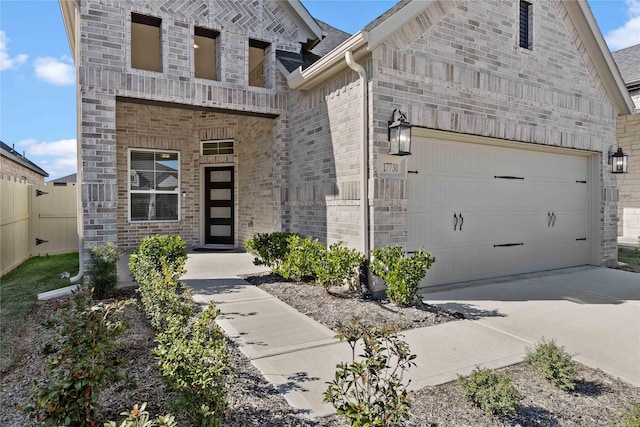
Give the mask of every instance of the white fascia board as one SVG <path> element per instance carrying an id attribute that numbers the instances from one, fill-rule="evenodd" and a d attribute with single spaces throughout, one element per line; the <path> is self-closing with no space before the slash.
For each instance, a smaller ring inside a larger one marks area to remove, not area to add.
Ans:
<path id="1" fill-rule="evenodd" d="M 563 2 L 582 40 L 583 41 L 606 90 L 610 97 L 618 114 L 631 114 L 634 110 L 634 104 L 612 56 L 586 0 L 565 0 Z"/>
<path id="2" fill-rule="evenodd" d="M 395 13 L 387 18 L 375 27 L 369 31 L 369 50 L 373 50 L 389 36 L 408 22 L 437 0 L 413 0 Z"/>
<path id="3" fill-rule="evenodd" d="M 59 0 L 59 4 L 71 52 L 74 62 L 77 62 L 75 40 L 75 32 L 79 27 L 79 23 L 74 22 L 76 17 L 75 10 L 80 8 L 79 0 Z"/>
<path id="4" fill-rule="evenodd" d="M 313 87 L 314 82 L 318 82 L 326 79 L 332 75 L 333 71 L 337 71 L 343 68 L 346 70 L 347 66 L 344 59 L 346 51 L 355 51 L 367 45 L 368 36 L 367 32 L 360 31 L 338 46 L 311 66 L 304 70 L 300 67 L 292 72 L 287 77 L 288 86 L 294 89 L 299 89 L 304 90 Z"/>
<path id="5" fill-rule="evenodd" d="M 315 36 L 318 41 L 322 40 L 322 39 L 326 34 L 304 6 L 301 4 L 300 0 L 279 0 L 279 3 L 285 4 L 289 6 L 298 16 L 302 21 L 310 32 Z M 304 43 L 308 40 L 299 40 L 300 42 Z"/>

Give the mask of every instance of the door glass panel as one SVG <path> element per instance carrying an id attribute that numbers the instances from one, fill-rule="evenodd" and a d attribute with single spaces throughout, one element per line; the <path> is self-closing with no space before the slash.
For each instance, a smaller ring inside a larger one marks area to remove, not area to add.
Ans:
<path id="1" fill-rule="evenodd" d="M 230 218 L 231 216 L 231 208 L 229 207 L 212 207 L 210 213 L 210 217 L 213 218 Z"/>
<path id="2" fill-rule="evenodd" d="M 229 170 L 220 170 L 216 171 L 211 171 L 210 174 L 210 182 L 230 182 L 231 180 L 231 171 Z"/>
<path id="3" fill-rule="evenodd" d="M 231 236 L 231 226 L 229 225 L 211 225 L 210 228 L 210 232 L 211 236 L 222 236 L 227 237 Z"/>
<path id="4" fill-rule="evenodd" d="M 231 189 L 211 189 L 210 192 L 210 200 L 231 200 Z"/>

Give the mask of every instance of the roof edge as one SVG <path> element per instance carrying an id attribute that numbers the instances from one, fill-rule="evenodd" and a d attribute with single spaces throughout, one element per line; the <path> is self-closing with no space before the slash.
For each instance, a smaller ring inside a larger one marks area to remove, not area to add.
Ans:
<path id="1" fill-rule="evenodd" d="M 604 87 L 612 102 L 615 109 L 618 114 L 631 114 L 636 109 L 616 64 L 590 8 L 585 0 L 578 0 L 576 1 L 563 1 L 570 18 L 573 22 L 580 37 L 584 43 L 588 54 L 592 60 L 597 73 L 600 77 Z"/>
<path id="2" fill-rule="evenodd" d="M 287 76 L 288 85 L 293 89 L 298 89 L 305 90 L 313 87 L 315 83 L 330 77 L 334 73 L 326 73 L 324 72 L 342 63 L 346 69 L 346 63 L 343 63 L 345 52 L 349 51 L 353 51 L 367 45 L 368 41 L 368 33 L 364 31 L 360 31 L 352 36 L 316 62 L 304 70 L 300 66 Z"/>
<path id="3" fill-rule="evenodd" d="M 326 34 L 319 25 L 300 0 L 287 0 L 281 2 L 287 4 L 288 4 L 291 9 L 300 17 L 303 22 L 308 28 L 311 33 L 316 37 L 316 42 L 312 44 L 319 43 Z"/>
<path id="4" fill-rule="evenodd" d="M 373 28 L 369 30 L 369 50 L 372 50 L 380 44 L 393 33 L 406 24 L 424 9 L 432 5 L 436 0 L 415 0 L 410 2 L 385 19 Z"/>
<path id="5" fill-rule="evenodd" d="M 75 35 L 76 27 L 77 23 L 75 22 L 76 14 L 76 8 L 79 8 L 79 4 L 80 0 L 59 0 L 59 4 L 63 21 L 67 36 L 70 49 L 74 62 L 77 62 L 75 44 Z"/>

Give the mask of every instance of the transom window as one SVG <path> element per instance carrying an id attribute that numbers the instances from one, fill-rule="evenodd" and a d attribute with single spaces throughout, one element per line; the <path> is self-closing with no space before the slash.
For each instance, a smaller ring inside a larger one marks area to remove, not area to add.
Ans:
<path id="1" fill-rule="evenodd" d="M 131 222 L 142 221 L 174 221 L 179 220 L 179 194 L 180 190 L 179 153 L 172 151 L 160 151 L 136 149 L 131 149 L 129 153 L 129 168 L 130 218 Z"/>
<path id="2" fill-rule="evenodd" d="M 219 140 L 201 141 L 201 155 L 209 155 L 234 154 L 234 139 L 228 139 L 226 140 Z"/>

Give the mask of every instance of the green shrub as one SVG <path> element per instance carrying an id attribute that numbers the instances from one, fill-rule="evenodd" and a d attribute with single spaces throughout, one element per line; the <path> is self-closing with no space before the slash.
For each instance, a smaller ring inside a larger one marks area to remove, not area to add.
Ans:
<path id="1" fill-rule="evenodd" d="M 160 262 L 161 270 L 159 271 L 149 268 L 143 279 L 142 278 L 136 291 L 139 293 L 142 306 L 153 328 L 159 331 L 163 331 L 168 328 L 170 318 L 179 319 L 182 325 L 186 325 L 189 319 L 193 316 L 194 310 L 194 305 L 191 292 L 181 283 L 177 281 L 174 270 L 166 264 L 164 257 Z"/>
<path id="2" fill-rule="evenodd" d="M 281 266 L 273 270 L 286 279 L 303 280 L 314 279 L 318 268 L 318 264 L 326 256 L 327 250 L 325 246 L 316 239 L 308 237 L 303 239 L 296 235 L 289 237 L 289 251 L 287 256 Z"/>
<path id="3" fill-rule="evenodd" d="M 141 241 L 138 249 L 131 254 L 129 262 L 129 269 L 134 279 L 139 283 L 144 280 L 151 270 L 162 271 L 164 262 L 177 278 L 184 273 L 184 266 L 187 256 L 187 250 L 185 241 L 179 235 L 155 235 L 144 237 Z"/>
<path id="4" fill-rule="evenodd" d="M 274 270 L 280 267 L 286 258 L 289 252 L 289 238 L 296 234 L 288 232 L 273 232 L 271 233 L 257 233 L 250 239 L 246 241 L 246 245 L 247 251 L 255 256 L 253 263 L 256 265 L 264 265 Z"/>
<path id="5" fill-rule="evenodd" d="M 88 271 L 91 285 L 94 289 L 94 295 L 98 298 L 104 298 L 108 292 L 114 291 L 117 281 L 117 264 L 118 260 L 123 254 L 114 243 L 110 242 L 103 245 L 97 246 L 90 249 L 90 261 Z"/>
<path id="6" fill-rule="evenodd" d="M 120 380 L 119 367 L 122 361 L 114 357 L 114 352 L 120 345 L 115 342 L 117 338 L 125 329 L 124 310 L 129 301 L 120 301 L 109 304 L 91 305 L 91 291 L 84 290 L 75 294 L 72 299 L 59 307 L 53 319 L 47 326 L 55 328 L 56 334 L 54 340 L 47 347 L 49 354 L 47 358 L 44 376 L 29 393 L 33 405 L 20 409 L 29 413 L 31 419 L 49 426 L 95 426 L 99 394 L 104 387 Z"/>
<path id="7" fill-rule="evenodd" d="M 404 249 L 400 246 L 389 246 L 382 248 L 378 248 L 373 251 L 374 259 L 371 264 L 372 273 L 385 281 L 387 285 L 386 295 L 395 304 L 401 306 L 408 305 L 417 299 L 417 291 L 420 280 L 425 276 L 426 272 L 431 266 L 435 262 L 435 258 L 423 248 L 418 249 L 411 257 L 406 258 Z"/>
<path id="8" fill-rule="evenodd" d="M 622 415 L 622 422 L 618 424 L 618 427 L 640 427 L 640 404 L 634 404 L 627 408 L 627 409 Z"/>
<path id="9" fill-rule="evenodd" d="M 346 283 L 353 289 L 355 288 L 354 283 L 354 278 L 357 279 L 358 271 L 365 259 L 364 255 L 354 249 L 350 249 L 343 246 L 339 243 L 335 243 L 330 246 L 328 251 L 316 261 L 315 268 L 316 283 L 328 290 L 332 286 L 340 286 Z"/>
<path id="10" fill-rule="evenodd" d="M 104 423 L 104 427 L 152 427 L 156 426 L 161 427 L 177 427 L 178 425 L 173 416 L 169 414 L 163 416 L 159 416 L 154 419 L 150 419 L 150 415 L 148 411 L 145 410 L 146 406 L 146 401 L 139 408 L 137 404 L 135 404 L 131 411 L 119 414 L 126 417 L 119 425 L 115 421 L 111 421 Z"/>
<path id="11" fill-rule="evenodd" d="M 513 385 L 512 380 L 509 376 L 494 371 L 490 369 L 484 369 L 476 368 L 468 377 L 458 376 L 458 383 L 461 388 L 463 395 L 472 403 L 488 414 L 499 415 L 506 415 L 513 414 L 520 404 L 521 399 L 520 395 Z"/>
<path id="12" fill-rule="evenodd" d="M 543 339 L 536 345 L 534 349 L 527 348 L 527 353 L 524 361 L 528 364 L 532 365 L 544 378 L 560 389 L 570 391 L 575 389 L 575 377 L 577 373 L 577 365 L 573 360 L 571 355 L 565 351 L 563 347 L 558 347 L 554 340 L 547 342 Z"/>
<path id="13" fill-rule="evenodd" d="M 351 362 L 338 364 L 334 379 L 323 394 L 325 402 L 331 403 L 339 414 L 346 416 L 352 426 L 392 426 L 397 425 L 407 418 L 410 405 L 407 395 L 408 380 L 405 385 L 403 378 L 405 371 L 416 364 L 412 361 L 417 357 L 411 353 L 408 344 L 400 339 L 395 330 L 377 327 L 370 328 L 354 318 L 349 324 L 338 324 L 340 332 L 336 338 L 349 344 L 352 352 Z M 362 360 L 356 361 L 356 347 L 361 340 L 364 352 L 358 356 Z"/>
<path id="14" fill-rule="evenodd" d="M 156 336 L 157 347 L 154 351 L 164 383 L 178 393 L 178 398 L 171 402 L 172 409 L 185 415 L 194 425 L 218 427 L 227 407 L 226 396 L 232 375 L 229 365 L 227 344 L 221 330 L 215 321 L 219 312 L 212 302 L 190 327 L 185 328 L 180 319 L 171 318 L 167 329 Z"/>

